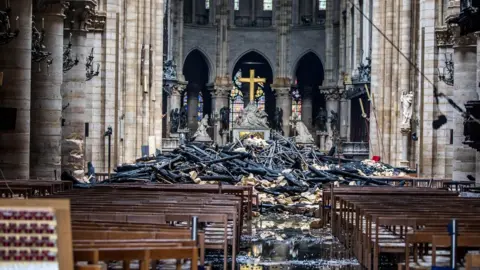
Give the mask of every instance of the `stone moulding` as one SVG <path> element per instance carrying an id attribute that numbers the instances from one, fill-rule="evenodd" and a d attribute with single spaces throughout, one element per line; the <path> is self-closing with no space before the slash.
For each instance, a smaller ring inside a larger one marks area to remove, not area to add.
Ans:
<path id="1" fill-rule="evenodd" d="M 437 43 L 437 46 L 441 47 L 442 46 L 452 46 L 454 42 L 454 37 L 453 32 L 451 28 L 447 26 L 443 26 L 441 27 L 437 27 L 435 30 L 436 39 Z"/>
<path id="2" fill-rule="evenodd" d="M 108 14 L 104 11 L 95 11 L 95 13 L 91 19 L 91 23 L 88 28 L 89 31 L 96 32 L 102 32 L 105 30 L 105 26 L 107 15 Z"/>

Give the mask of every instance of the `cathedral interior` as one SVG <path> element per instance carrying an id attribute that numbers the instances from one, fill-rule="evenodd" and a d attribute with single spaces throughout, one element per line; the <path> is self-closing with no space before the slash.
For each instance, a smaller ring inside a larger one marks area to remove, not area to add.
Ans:
<path id="1" fill-rule="evenodd" d="M 179 269 L 296 269 L 428 269 L 439 261 L 453 267 L 441 269 L 467 269 L 480 263 L 480 0 L 0 0 L 0 243 L 0 269 L 100 270 L 105 269 L 165 269 L 166 264 Z M 42 268 L 40 264 L 58 263 L 62 267 Z M 35 264 L 30 268 L 22 268 L 24 261 Z M 457 260 L 468 267 L 456 268 Z"/>
<path id="2" fill-rule="evenodd" d="M 455 0 L 402 1 L 344 0 L 144 0 L 140 1 L 86 0 L 4 0 L 6 9 L 2 10 L 2 33 L 0 67 L 2 78 L 0 101 L 2 119 L 0 166 L 6 177 L 21 178 L 30 177 L 37 178 L 52 177 L 53 172 L 72 171 L 82 175 L 89 161 L 105 172 L 108 167 L 132 161 L 141 155 L 170 150 L 178 146 L 178 127 L 172 125 L 172 117 L 186 117 L 184 135 L 188 139 L 194 134 L 203 118 L 209 116 L 208 134 L 216 145 L 232 142 L 235 122 L 250 102 L 266 113 L 269 125 L 276 123 L 283 136 L 296 136 L 294 121 L 301 121 L 315 140 L 316 145 L 326 151 L 335 143 L 344 157 L 360 159 L 378 156 L 386 163 L 411 168 L 423 176 L 443 178 L 463 178 L 468 174 L 479 176 L 479 153 L 465 142 L 464 123 L 470 121 L 450 103 L 459 104 L 462 111 L 467 102 L 478 100 L 480 74 L 479 70 L 478 31 L 467 32 L 458 16 L 465 7 Z M 335 127 L 327 123 L 333 114 L 339 117 Z M 228 118 L 228 128 L 218 125 L 222 117 Z M 111 143 L 103 134 L 112 127 Z M 443 122 L 438 128 L 431 124 Z M 337 130 L 335 141 L 332 129 Z M 112 156 L 108 162 L 108 148 Z"/>

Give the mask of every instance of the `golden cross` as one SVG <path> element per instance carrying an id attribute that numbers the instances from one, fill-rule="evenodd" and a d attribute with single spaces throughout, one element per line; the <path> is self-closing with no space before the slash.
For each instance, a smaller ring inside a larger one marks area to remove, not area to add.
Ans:
<path id="1" fill-rule="evenodd" d="M 254 69 L 250 69 L 250 74 L 249 78 L 239 78 L 239 81 L 243 83 L 249 83 L 249 98 L 250 102 L 253 102 L 255 93 L 255 84 L 258 83 L 266 83 L 266 78 L 255 78 L 255 71 Z"/>

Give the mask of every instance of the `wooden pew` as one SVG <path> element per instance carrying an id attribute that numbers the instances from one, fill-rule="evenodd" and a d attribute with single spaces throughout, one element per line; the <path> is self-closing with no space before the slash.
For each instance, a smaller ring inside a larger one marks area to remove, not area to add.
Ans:
<path id="1" fill-rule="evenodd" d="M 480 200 L 453 197 L 451 192 L 431 189 L 376 187 L 354 187 L 350 189 L 340 188 L 338 194 L 336 189 L 327 196 L 325 206 L 329 203 L 334 206 L 330 209 L 332 232 L 358 258 L 360 263 L 369 269 L 378 269 L 379 253 L 384 252 L 401 254 L 411 247 L 405 244 L 405 237 L 429 225 L 432 221 L 441 219 L 445 221 L 445 232 L 447 222 L 452 218 L 467 220 L 473 224 L 478 224 L 480 220 Z M 478 227 L 471 230 L 478 230 Z"/>
<path id="2" fill-rule="evenodd" d="M 189 244 L 180 242 L 176 245 L 168 244 L 164 246 L 158 245 L 158 246 L 132 247 L 89 247 L 75 248 L 73 249 L 75 261 L 87 261 L 97 265 L 99 261 L 110 261 L 114 260 L 119 261 L 123 261 L 124 265 L 123 269 L 128 270 L 130 261 L 135 260 L 140 260 L 140 270 L 149 270 L 149 266 L 150 260 L 175 259 L 191 259 L 191 269 L 198 269 L 198 249 L 193 240 Z"/>
<path id="3" fill-rule="evenodd" d="M 228 255 L 228 245 L 232 244 L 232 260 L 235 262 L 242 225 L 242 198 L 234 195 L 220 194 L 213 196 L 209 193 L 190 193 L 174 191 L 165 192 L 152 189 L 122 189 L 102 188 L 83 190 L 76 192 L 64 192 L 52 195 L 51 198 L 69 198 L 71 202 L 73 224 L 78 221 L 113 222 L 126 224 L 130 223 L 167 225 L 171 224 L 184 223 L 187 228 L 193 216 L 197 216 L 200 223 L 207 224 L 204 229 L 205 241 L 205 248 L 224 249 L 224 266 L 226 270 Z M 73 225 L 74 233 L 82 225 Z M 219 231 L 211 223 L 217 223 Z M 234 262 L 232 268 L 236 267 Z M 144 230 L 140 228 L 135 230 Z"/>
<path id="4" fill-rule="evenodd" d="M 465 256 L 466 261 L 465 266 L 465 270 L 474 270 L 471 268 L 479 268 L 480 266 L 480 254 L 477 254 L 470 253 Z"/>

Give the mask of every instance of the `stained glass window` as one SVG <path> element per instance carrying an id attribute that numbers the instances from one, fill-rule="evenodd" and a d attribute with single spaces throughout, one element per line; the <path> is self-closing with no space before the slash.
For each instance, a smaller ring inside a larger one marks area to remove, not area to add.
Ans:
<path id="1" fill-rule="evenodd" d="M 234 10 L 237 10 L 238 12 L 239 8 L 239 0 L 234 0 Z"/>
<path id="2" fill-rule="evenodd" d="M 257 107 L 261 110 L 265 110 L 265 99 L 264 88 L 264 84 L 262 83 L 258 83 L 258 87 L 259 86 L 256 90 L 255 95 L 255 100 Z M 260 78 L 258 75 L 257 78 Z"/>
<path id="3" fill-rule="evenodd" d="M 326 0 L 318 0 L 318 6 L 319 10 L 325 10 L 326 8 Z"/>
<path id="4" fill-rule="evenodd" d="M 301 118 L 302 105 L 301 96 L 299 92 L 298 89 L 294 89 L 292 92 L 292 116 L 298 117 L 298 119 L 302 119 Z"/>
<path id="5" fill-rule="evenodd" d="M 244 105 L 243 94 L 240 89 L 235 86 L 234 86 L 231 93 L 230 100 L 230 112 L 231 110 L 230 119 L 230 128 L 232 128 L 235 121 L 242 112 L 244 108 Z"/>
<path id="6" fill-rule="evenodd" d="M 197 120 L 200 121 L 203 117 L 203 96 L 201 92 L 200 92 L 198 96 L 197 116 Z M 188 94 L 186 93 L 184 94 L 183 103 L 183 107 L 186 107 L 188 112 Z"/>
<path id="7" fill-rule="evenodd" d="M 272 0 L 263 0 L 263 10 L 266 11 L 271 11 L 272 9 Z"/>
<path id="8" fill-rule="evenodd" d="M 207 11 L 210 7 L 210 0 L 205 0 L 205 9 L 207 9 Z"/>

